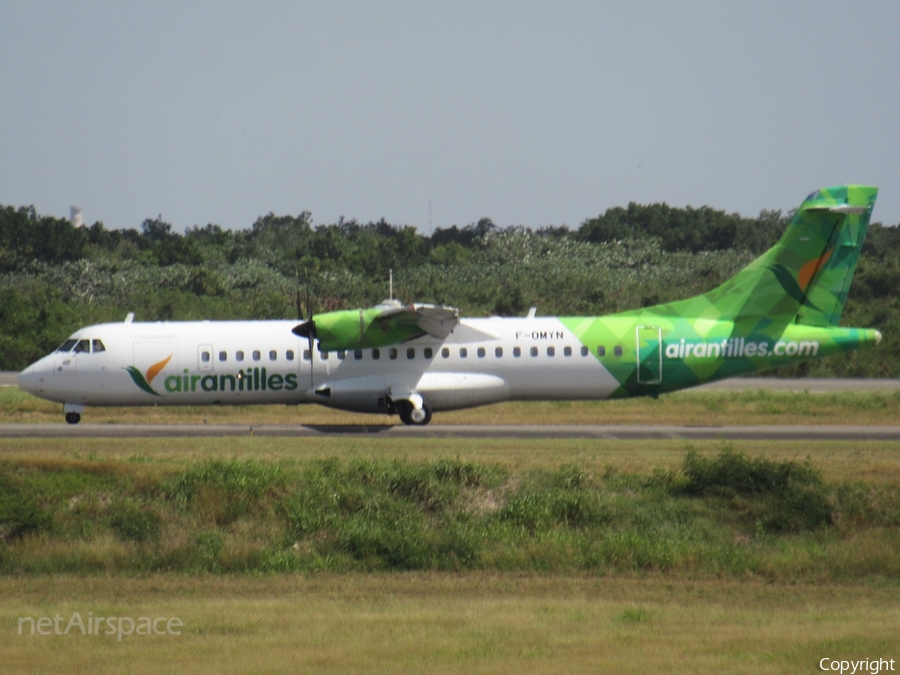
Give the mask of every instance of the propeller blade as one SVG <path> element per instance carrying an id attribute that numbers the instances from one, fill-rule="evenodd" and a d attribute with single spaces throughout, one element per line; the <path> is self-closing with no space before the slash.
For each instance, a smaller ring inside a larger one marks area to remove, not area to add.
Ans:
<path id="1" fill-rule="evenodd" d="M 310 358 L 310 389 L 314 389 L 314 341 L 316 332 L 312 306 L 310 300 L 309 274 L 308 269 L 305 272 L 306 280 L 307 312 L 310 318 L 305 325 L 307 327 L 305 332 L 308 339 L 308 347 Z"/>

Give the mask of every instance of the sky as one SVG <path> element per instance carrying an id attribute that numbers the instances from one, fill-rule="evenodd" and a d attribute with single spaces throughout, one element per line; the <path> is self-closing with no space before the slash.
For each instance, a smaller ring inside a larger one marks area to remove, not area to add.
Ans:
<path id="1" fill-rule="evenodd" d="M 108 229 L 139 228 L 143 220 L 160 216 L 178 230 L 209 223 L 243 230 L 269 211 L 281 215 L 310 211 L 314 224 L 330 224 L 341 218 L 416 226 L 421 233 L 490 217 L 497 226 L 577 226 L 612 207 L 638 202 L 713 208 L 755 217 L 762 209 L 792 210 L 815 188 L 848 183 L 874 184 L 882 188 L 872 220 L 895 225 L 900 217 L 900 2 L 847 2 L 495 1 L 265 2 L 0 0 L 0 205 L 34 205 L 40 214 L 68 217 L 70 205 L 81 205 L 86 224 L 101 220 Z"/>

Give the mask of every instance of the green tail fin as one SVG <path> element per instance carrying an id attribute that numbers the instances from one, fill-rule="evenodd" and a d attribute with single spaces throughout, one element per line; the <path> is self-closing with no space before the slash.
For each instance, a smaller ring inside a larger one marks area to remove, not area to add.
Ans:
<path id="1" fill-rule="evenodd" d="M 827 204 L 818 207 L 819 211 L 843 217 L 838 220 L 825 248 L 822 262 L 813 270 L 806 289 L 806 297 L 798 312 L 797 323 L 814 326 L 837 326 L 842 313 L 865 238 L 873 206 L 878 192 L 876 187 L 848 186 L 829 190 L 822 190 L 819 194 L 826 193 L 824 198 L 835 200 L 832 191 L 837 192 L 837 203 Z"/>
<path id="2" fill-rule="evenodd" d="M 874 187 L 852 185 L 822 189 L 813 193 L 803 202 L 778 243 L 724 284 L 708 293 L 673 304 L 670 308 L 683 316 L 759 324 L 800 324 L 814 326 L 834 326 L 838 323 L 857 264 L 878 190 Z"/>

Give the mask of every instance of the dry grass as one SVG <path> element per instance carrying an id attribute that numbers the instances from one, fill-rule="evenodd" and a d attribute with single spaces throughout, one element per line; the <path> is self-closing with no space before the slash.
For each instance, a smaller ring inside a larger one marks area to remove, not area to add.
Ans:
<path id="1" fill-rule="evenodd" d="M 900 485 L 900 442 L 790 441 L 716 441 L 572 439 L 435 439 L 318 437 L 311 439 L 268 437 L 228 437 L 224 438 L 110 439 L 96 438 L 40 439 L 18 438 L 0 439 L 0 456 L 14 462 L 57 464 L 61 466 L 88 461 L 94 465 L 127 461 L 132 480 L 139 480 L 143 472 L 151 479 L 160 472 L 174 471 L 194 462 L 208 460 L 254 460 L 292 463 L 314 459 L 397 459 L 424 462 L 451 459 L 506 466 L 515 471 L 554 467 L 575 463 L 599 475 L 612 471 L 633 474 L 646 474 L 656 469 L 667 470 L 681 467 L 686 448 L 693 448 L 701 454 L 715 455 L 725 446 L 752 456 L 761 455 L 774 460 L 811 461 L 828 481 L 863 481 L 868 483 Z M 131 471 L 140 465 L 143 471 Z"/>
<path id="2" fill-rule="evenodd" d="M 664 579 L 609 579 L 499 575 L 395 574 L 257 578 L 157 576 L 143 579 L 50 577 L 0 580 L 3 667 L 12 672 L 156 673 L 161 672 L 222 673 L 264 672 L 471 673 L 613 672 L 618 673 L 754 673 L 815 672 L 820 658 L 900 658 L 900 591 L 896 588 L 793 586 L 718 581 L 673 583 Z M 120 644 L 113 635 L 17 636 L 17 618 L 23 616 L 70 616 L 75 610 L 86 616 L 179 616 L 186 623 L 182 636 L 124 637 Z"/>
<path id="3" fill-rule="evenodd" d="M 821 393 L 750 390 L 742 392 L 716 391 L 685 391 L 664 396 L 657 400 L 649 398 L 592 402 L 523 402 L 499 404 L 475 409 L 435 414 L 434 424 L 449 425 L 595 424 L 608 425 L 757 425 L 790 424 L 853 425 L 895 425 L 900 419 L 900 392 L 859 392 Z M 349 413 L 312 405 L 296 406 L 254 406 L 235 407 L 199 407 L 87 408 L 83 421 L 102 424 L 222 424 L 264 425 L 399 424 L 398 417 Z M 40 400 L 14 387 L 0 388 L 0 405 L 5 423 L 64 423 L 60 405 Z"/>

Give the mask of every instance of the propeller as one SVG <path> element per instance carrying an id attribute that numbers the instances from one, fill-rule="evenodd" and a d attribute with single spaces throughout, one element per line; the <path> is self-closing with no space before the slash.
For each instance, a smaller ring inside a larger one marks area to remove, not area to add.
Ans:
<path id="1" fill-rule="evenodd" d="M 309 281 L 308 271 L 306 277 L 306 301 L 307 311 L 309 318 L 292 329 L 292 333 L 298 336 L 307 338 L 310 358 L 310 388 L 314 386 L 313 370 L 314 358 L 314 341 L 316 337 L 316 328 L 313 316 L 312 306 L 310 302 Z M 300 302 L 300 294 L 298 289 L 298 310 L 299 320 L 303 321 L 303 317 L 302 308 Z"/>
<path id="2" fill-rule="evenodd" d="M 297 294 L 296 303 L 298 316 L 298 320 L 303 321 L 304 319 L 301 301 L 299 279 L 299 274 L 297 280 Z"/>

